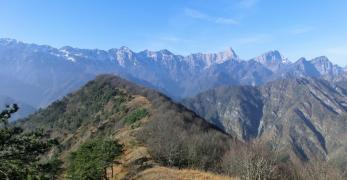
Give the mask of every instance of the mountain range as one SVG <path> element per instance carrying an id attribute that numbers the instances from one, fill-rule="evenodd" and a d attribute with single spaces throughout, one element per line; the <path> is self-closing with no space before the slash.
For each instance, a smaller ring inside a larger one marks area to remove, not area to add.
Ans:
<path id="1" fill-rule="evenodd" d="M 139 52 L 134 52 L 126 47 L 108 50 L 88 49 L 80 49 L 67 46 L 60 48 L 54 48 L 50 46 L 24 43 L 13 39 L 0 39 L 0 76 L 3 80 L 0 94 L 27 104 L 37 109 L 45 107 L 54 101 L 78 89 L 84 84 L 98 75 L 107 73 L 118 75 L 132 81 L 160 91 L 176 100 L 194 96 L 199 93 L 212 88 L 225 85 L 246 85 L 257 86 L 278 79 L 298 77 L 319 77 L 333 81 L 340 81 L 346 77 L 346 72 L 344 68 L 334 65 L 324 56 L 308 60 L 302 58 L 295 62 L 291 62 L 277 51 L 271 51 L 249 60 L 244 60 L 237 55 L 233 49 L 229 48 L 223 52 L 215 53 L 196 53 L 185 56 L 172 54 L 169 50 L 152 51 L 146 50 Z"/>

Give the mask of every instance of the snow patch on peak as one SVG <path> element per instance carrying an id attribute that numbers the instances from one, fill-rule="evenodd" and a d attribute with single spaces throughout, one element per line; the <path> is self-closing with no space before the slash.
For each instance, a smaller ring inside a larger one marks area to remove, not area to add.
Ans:
<path id="1" fill-rule="evenodd" d="M 111 52 L 114 52 L 115 59 L 118 63 L 119 65 L 124 67 L 129 63 L 136 65 L 135 61 L 136 61 L 135 53 L 134 52 L 130 50 L 131 49 L 125 46 L 123 46 L 118 49 L 112 49 Z"/>
<path id="2" fill-rule="evenodd" d="M 70 55 L 72 54 L 66 49 L 68 48 L 64 47 L 59 50 L 63 55 L 66 59 L 72 62 L 76 62 L 76 59 Z"/>

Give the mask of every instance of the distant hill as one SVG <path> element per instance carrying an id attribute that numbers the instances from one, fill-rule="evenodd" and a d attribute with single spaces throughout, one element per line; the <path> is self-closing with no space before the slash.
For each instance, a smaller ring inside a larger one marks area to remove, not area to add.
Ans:
<path id="1" fill-rule="evenodd" d="M 338 164 L 342 167 L 347 167 L 347 154 L 345 150 L 347 147 L 347 135 L 346 131 L 347 125 L 347 90 L 326 81 L 312 78 L 301 78 L 297 79 L 291 79 L 279 80 L 257 87 L 243 86 L 245 87 L 222 87 L 202 93 L 193 98 L 189 98 L 183 101 L 186 106 L 194 111 L 228 133 L 246 142 L 257 139 L 266 142 L 277 144 L 292 157 L 305 161 L 320 159 L 327 160 Z"/>

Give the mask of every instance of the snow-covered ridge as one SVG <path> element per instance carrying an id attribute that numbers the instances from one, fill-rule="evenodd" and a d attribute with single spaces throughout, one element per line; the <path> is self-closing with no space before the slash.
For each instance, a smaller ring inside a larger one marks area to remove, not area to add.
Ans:
<path id="1" fill-rule="evenodd" d="M 231 47 L 224 51 L 213 53 L 195 53 L 188 55 L 177 55 L 165 49 L 157 51 L 147 50 L 136 52 L 127 47 L 123 47 L 106 50 L 94 49 L 81 49 L 67 46 L 59 48 L 55 48 L 50 46 L 25 43 L 9 39 L 0 39 L 0 71 L 2 75 L 6 75 L 5 80 L 11 75 L 8 90 L 1 88 L 0 94 L 10 94 L 16 90 L 15 96 L 20 96 L 23 102 L 29 102 L 36 107 L 41 107 L 65 95 L 100 74 L 115 74 L 147 86 L 157 89 L 174 98 L 181 98 L 195 95 L 200 92 L 219 86 L 240 85 L 261 85 L 267 82 L 281 78 L 312 77 L 320 77 L 334 81 L 340 79 L 342 68 L 331 63 L 326 57 L 321 57 L 311 60 L 301 59 L 292 63 L 288 59 L 281 55 L 279 51 L 273 50 L 251 60 L 242 60 Z M 38 93 L 32 96 L 24 96 L 27 92 Z"/>
<path id="2" fill-rule="evenodd" d="M 56 56 L 61 59 L 74 63 L 86 60 L 100 62 L 112 62 L 125 67 L 129 65 L 137 65 L 143 63 L 156 63 L 173 66 L 188 66 L 192 68 L 200 68 L 205 69 L 217 64 L 221 64 L 230 61 L 236 61 L 238 62 L 243 61 L 231 47 L 221 52 L 213 53 L 195 53 L 184 56 L 175 54 L 166 49 L 155 51 L 146 50 L 138 52 L 134 52 L 129 48 L 124 46 L 107 50 L 93 49 L 82 49 L 65 46 L 59 49 L 49 46 L 24 43 L 11 38 L 0 38 L 0 46 L 6 46 L 12 44 L 19 44 L 26 47 L 28 49 L 32 48 L 34 52 L 45 51 L 49 52 L 49 54 Z M 276 72 L 293 63 L 289 59 L 284 57 L 278 50 L 272 50 L 252 59 L 250 59 L 263 65 L 267 68 L 274 72 Z M 309 61 L 323 74 L 327 74 L 329 73 L 336 74 L 347 70 L 347 68 L 342 68 L 331 63 L 328 58 L 324 56 L 321 56 Z"/>

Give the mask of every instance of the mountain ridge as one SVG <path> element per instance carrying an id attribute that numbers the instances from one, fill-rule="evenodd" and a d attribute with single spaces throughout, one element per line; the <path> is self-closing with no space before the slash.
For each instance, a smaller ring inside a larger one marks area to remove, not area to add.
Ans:
<path id="1" fill-rule="evenodd" d="M 52 102 L 78 89 L 85 83 L 101 74 L 114 74 L 152 88 L 156 89 L 177 100 L 195 95 L 206 90 L 223 85 L 248 85 L 257 86 L 278 79 L 292 77 L 320 77 L 334 81 L 341 80 L 342 68 L 325 61 L 300 60 L 292 64 L 276 50 L 266 53 L 260 57 L 249 60 L 242 60 L 231 47 L 219 53 L 195 53 L 186 56 L 176 55 L 168 50 L 152 51 L 147 50 L 138 52 L 134 52 L 128 47 L 113 48 L 108 50 L 90 49 L 82 49 L 65 46 L 58 49 L 50 46 L 24 43 L 13 39 L 0 39 L 0 76 L 4 81 L 6 85 L 0 90 L 0 94 L 3 94 L 13 99 L 17 99 L 38 109 L 46 106 Z M 270 64 L 266 65 L 265 61 L 269 60 Z"/>

